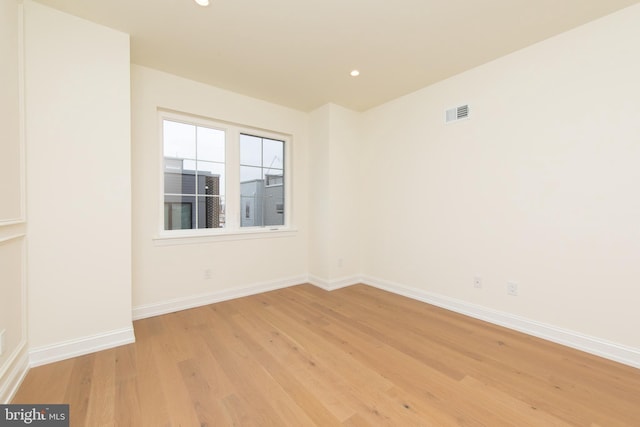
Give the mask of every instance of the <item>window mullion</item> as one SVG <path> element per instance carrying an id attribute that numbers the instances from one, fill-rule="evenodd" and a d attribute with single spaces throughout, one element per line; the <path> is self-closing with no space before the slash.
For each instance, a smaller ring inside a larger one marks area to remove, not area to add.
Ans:
<path id="1" fill-rule="evenodd" d="M 233 231 L 240 229 L 240 168 L 240 153 L 239 148 L 240 132 L 238 128 L 234 127 L 228 127 L 226 138 L 226 162 L 225 164 L 227 176 L 226 187 L 226 223 L 228 226 L 228 230 Z"/>
<path id="2" fill-rule="evenodd" d="M 261 158 L 260 165 L 261 163 L 261 172 L 260 170 L 261 178 L 265 186 L 266 182 L 266 177 L 264 159 L 264 138 L 260 138 Z M 265 211 L 266 194 L 262 193 L 262 198 L 259 202 L 261 209 L 261 221 L 260 226 L 263 227 L 265 226 L 265 215 L 266 209 Z"/>
<path id="3" fill-rule="evenodd" d="M 198 229 L 200 224 L 199 221 L 199 211 L 198 188 L 198 178 L 199 180 L 198 173 L 198 135 L 197 126 L 194 125 L 193 127 L 195 135 L 194 134 L 195 144 L 194 177 L 195 177 L 194 182 L 194 204 L 193 208 L 195 209 L 195 223 L 193 228 Z"/>

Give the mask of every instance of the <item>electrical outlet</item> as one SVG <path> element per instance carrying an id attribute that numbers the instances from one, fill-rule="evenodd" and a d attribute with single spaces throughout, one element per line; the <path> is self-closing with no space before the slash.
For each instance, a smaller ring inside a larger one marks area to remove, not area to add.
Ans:
<path id="1" fill-rule="evenodd" d="M 206 280 L 212 279 L 211 278 L 211 270 L 209 269 L 205 269 L 203 274 L 203 278 Z"/>
<path id="2" fill-rule="evenodd" d="M 343 266 L 343 258 L 338 258 L 337 262 L 338 268 L 342 268 Z"/>
<path id="3" fill-rule="evenodd" d="M 2 330 L 1 332 L 0 330 L 0 356 L 2 356 L 4 352 L 5 344 L 5 334 L 6 330 Z"/>
<path id="4" fill-rule="evenodd" d="M 475 288 L 482 288 L 482 278 L 479 276 L 475 276 L 474 279 L 473 283 Z"/>
<path id="5" fill-rule="evenodd" d="M 514 282 L 507 282 L 507 294 L 511 296 L 517 296 L 518 294 L 518 284 Z"/>

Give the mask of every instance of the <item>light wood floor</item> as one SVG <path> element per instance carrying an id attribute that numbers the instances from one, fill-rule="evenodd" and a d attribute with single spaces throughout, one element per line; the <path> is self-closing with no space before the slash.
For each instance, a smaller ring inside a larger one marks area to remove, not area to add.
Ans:
<path id="1" fill-rule="evenodd" d="M 32 369 L 14 399 L 14 403 L 70 403 L 72 426 L 309 426 L 517 426 L 587 426 L 591 427 L 640 426 L 640 370 L 615 363 L 362 285 L 328 293 L 309 284 L 134 322 L 137 343 Z"/>

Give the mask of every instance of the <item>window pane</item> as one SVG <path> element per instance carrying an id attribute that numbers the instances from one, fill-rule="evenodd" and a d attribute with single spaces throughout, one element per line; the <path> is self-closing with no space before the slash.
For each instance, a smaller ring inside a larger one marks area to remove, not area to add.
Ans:
<path id="1" fill-rule="evenodd" d="M 198 206 L 198 228 L 202 229 L 205 228 L 222 228 L 224 225 L 224 220 L 222 199 L 217 196 L 197 196 Z"/>
<path id="2" fill-rule="evenodd" d="M 225 132 L 221 130 L 203 127 L 197 127 L 197 156 L 198 160 L 212 161 L 224 163 L 225 159 Z"/>
<path id="3" fill-rule="evenodd" d="M 264 175 L 265 185 L 268 186 L 280 185 L 284 185 L 284 176 L 282 170 L 272 170 L 268 171 L 265 169 Z"/>
<path id="4" fill-rule="evenodd" d="M 198 194 L 205 195 L 220 195 L 224 196 L 225 192 L 225 165 L 220 163 L 207 162 L 197 161 L 198 173 Z"/>
<path id="5" fill-rule="evenodd" d="M 243 184 L 241 190 L 241 226 L 244 227 L 262 226 L 262 212 L 256 211 L 256 207 L 261 205 L 261 195 L 258 195 L 257 191 L 256 181 Z"/>
<path id="6" fill-rule="evenodd" d="M 284 225 L 284 185 L 279 185 L 277 186 L 270 186 L 265 188 L 264 209 L 264 226 Z"/>
<path id="7" fill-rule="evenodd" d="M 176 194 L 194 194 L 196 190 L 195 181 L 195 170 L 183 170 L 183 160 L 175 159 L 165 159 L 165 166 L 164 181 L 165 193 Z"/>
<path id="8" fill-rule="evenodd" d="M 169 230 L 204 228 L 219 228 L 224 226 L 225 158 L 225 132 L 221 130 L 163 119 L 164 188 L 165 192 L 164 221 L 164 229 Z"/>
<path id="9" fill-rule="evenodd" d="M 172 158 L 183 159 L 187 158 L 192 159 L 196 159 L 196 127 L 193 125 L 165 120 L 163 122 L 163 152 L 165 158 Z"/>
<path id="10" fill-rule="evenodd" d="M 258 180 L 263 180 L 263 169 L 258 167 L 244 166 L 240 166 L 240 176 L 241 184 L 251 181 Z"/>
<path id="11" fill-rule="evenodd" d="M 241 145 L 241 153 L 245 153 L 241 159 L 240 175 L 241 187 L 241 227 L 263 226 L 284 225 L 284 141 L 262 138 L 242 134 Z"/>
<path id="12" fill-rule="evenodd" d="M 244 134 L 240 134 L 240 165 L 262 166 L 262 138 Z"/>
<path id="13" fill-rule="evenodd" d="M 264 226 L 280 225 L 284 225 L 284 175 L 282 170 L 265 170 L 265 222 Z"/>
<path id="14" fill-rule="evenodd" d="M 166 231 L 167 230 L 192 229 L 195 222 L 195 212 L 193 208 L 195 201 L 195 196 L 181 196 L 165 195 L 165 220 L 164 222 Z"/>
<path id="15" fill-rule="evenodd" d="M 284 142 L 276 140 L 268 139 L 263 139 L 263 167 L 270 169 L 284 169 Z"/>
<path id="16" fill-rule="evenodd" d="M 284 225 L 284 185 L 265 187 L 263 179 L 242 183 L 241 188 L 241 226 L 246 227 L 263 226 Z"/>

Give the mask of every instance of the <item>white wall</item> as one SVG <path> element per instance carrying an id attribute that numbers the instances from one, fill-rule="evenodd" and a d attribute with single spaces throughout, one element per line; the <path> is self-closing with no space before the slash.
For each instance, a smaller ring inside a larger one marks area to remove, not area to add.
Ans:
<path id="1" fill-rule="evenodd" d="M 328 104 L 310 113 L 310 124 L 312 139 L 310 169 L 310 220 L 312 233 L 310 243 L 310 274 L 314 282 L 329 288 L 353 282 L 353 277 L 361 274 L 360 251 L 360 203 L 361 185 L 376 185 L 361 179 L 360 134 L 361 114 L 334 104 Z"/>
<path id="2" fill-rule="evenodd" d="M 27 174 L 29 313 L 29 333 L 32 361 L 43 361 L 61 356 L 61 352 L 81 352 L 133 339 L 131 316 L 131 224 L 129 42 L 127 35 L 60 12 L 31 1 L 25 1 L 25 54 Z"/>
<path id="3" fill-rule="evenodd" d="M 134 282 L 133 305 L 137 308 L 135 316 L 140 317 L 241 294 L 249 288 L 264 289 L 303 282 L 307 274 L 307 187 L 308 121 L 305 113 L 293 110 L 143 67 L 132 65 L 132 76 L 133 246 Z M 292 224 L 298 231 L 282 234 L 273 234 L 269 237 L 245 240 L 196 240 L 188 244 L 171 245 L 169 241 L 155 240 L 160 230 L 162 163 L 158 108 L 166 109 L 291 135 L 291 172 L 293 197 Z M 204 270 L 211 270 L 211 278 L 205 278 Z"/>
<path id="4" fill-rule="evenodd" d="M 27 340 L 26 331 L 25 234 L 23 203 L 24 192 L 23 183 L 24 170 L 21 155 L 23 148 L 21 114 L 20 74 L 21 70 L 20 43 L 20 19 L 18 2 L 14 0 L 0 0 L 0 70 L 0 144 L 1 149 L 0 158 L 0 333 L 4 332 L 4 348 L 0 357 L 0 403 L 5 403 L 9 398 L 26 368 L 26 358 Z"/>
<path id="5" fill-rule="evenodd" d="M 2 98 L 0 102 L 0 120 L 2 136 L 2 156 L 0 156 L 0 194 L 2 198 L 0 205 L 0 220 L 4 221 L 20 219 L 21 215 L 21 183 L 19 129 L 19 106 L 18 97 L 19 79 L 18 37 L 19 33 L 18 24 L 18 4 L 16 0 L 1 0 L 0 5 L 0 49 L 2 60 L 0 64 L 0 84 L 2 84 Z"/>
<path id="6" fill-rule="evenodd" d="M 640 350 L 638 278 L 640 274 L 640 102 L 638 42 L 640 38 L 640 6 L 634 6 L 366 112 L 364 119 L 365 136 L 362 142 L 364 169 L 364 212 L 363 270 L 366 276 L 507 313 Z M 471 120 L 444 125 L 444 109 L 463 103 L 471 104 Z M 506 284 L 510 279 L 519 283 L 519 297 L 506 295 Z M 483 289 L 473 288 L 474 275 L 483 276 Z"/>
<path id="7" fill-rule="evenodd" d="M 330 152 L 331 130 L 330 118 L 331 112 L 331 104 L 327 104 L 310 113 L 309 118 L 310 137 L 309 158 L 309 189 L 308 193 L 309 203 L 309 274 L 316 280 L 323 280 L 327 281 L 331 279 L 330 267 L 331 263 L 330 233 L 331 233 L 330 215 L 332 207 L 329 202 L 330 198 Z"/>

